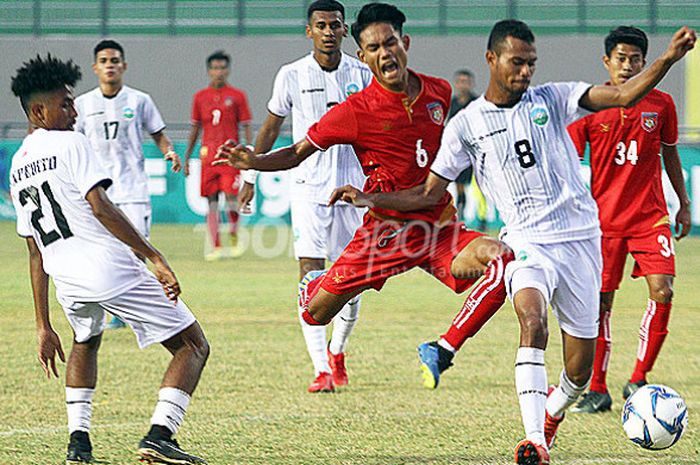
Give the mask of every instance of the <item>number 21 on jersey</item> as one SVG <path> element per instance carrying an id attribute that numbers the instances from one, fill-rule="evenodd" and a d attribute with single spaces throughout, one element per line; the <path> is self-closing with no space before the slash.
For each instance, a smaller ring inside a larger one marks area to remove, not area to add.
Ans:
<path id="1" fill-rule="evenodd" d="M 30 199 L 36 208 L 31 214 L 31 223 L 33 227 L 39 234 L 42 244 L 46 246 L 62 238 L 66 239 L 74 235 L 73 234 L 64 215 L 60 205 L 56 200 L 47 180 L 41 186 L 41 190 L 48 201 L 56 225 L 58 230 L 45 231 L 41 223 L 41 219 L 45 216 L 42 207 L 41 196 L 39 190 L 33 186 L 29 186 L 19 192 L 19 200 L 22 206 L 25 206 Z"/>

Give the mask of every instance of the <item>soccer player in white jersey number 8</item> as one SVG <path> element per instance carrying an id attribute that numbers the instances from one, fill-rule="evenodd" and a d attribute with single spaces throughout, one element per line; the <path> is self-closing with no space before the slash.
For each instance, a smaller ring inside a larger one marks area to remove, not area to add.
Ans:
<path id="1" fill-rule="evenodd" d="M 178 172 L 181 168 L 181 161 L 165 131 L 166 126 L 152 99 L 148 94 L 124 85 L 123 76 L 127 69 L 124 52 L 120 44 L 112 40 L 101 40 L 93 50 L 94 63 L 93 70 L 98 77 L 99 87 L 77 97 L 75 104 L 78 114 L 75 129 L 87 136 L 94 152 L 108 170 L 114 183 L 108 194 L 111 201 L 115 203 L 144 237 L 150 238 L 151 208 L 147 176 L 144 165 L 143 142 L 143 130 L 149 133 L 166 160 L 172 161 L 172 172 Z M 118 319 L 114 317 L 107 328 L 114 329 L 126 326 Z"/>
<path id="2" fill-rule="evenodd" d="M 313 40 L 313 52 L 298 60 L 283 66 L 276 77 L 272 95 L 268 104 L 268 115 L 256 139 L 255 154 L 265 153 L 271 149 L 287 116 L 291 114 L 294 141 L 303 139 L 309 128 L 334 106 L 369 85 L 372 79 L 370 69 L 358 60 L 343 53 L 340 47 L 347 30 L 343 5 L 333 0 L 318 0 L 310 4 L 307 11 L 306 36 Z M 366 181 L 351 145 L 332 146 L 326 153 L 316 153 L 293 169 L 290 194 L 295 256 L 299 261 L 300 279 L 313 270 L 324 270 L 325 260 L 335 261 L 347 245 L 362 222 L 363 211 L 344 205 L 327 206 L 327 201 L 334 189 L 347 183 L 361 188 Z M 326 347 L 326 327 L 313 326 L 300 319 L 303 333 L 314 368 L 315 378 L 307 390 L 312 393 L 333 391 L 335 387 L 349 384 L 344 360 L 346 345 L 359 314 L 360 296 L 347 303 L 333 321 L 333 330 L 330 342 Z M 243 192 L 252 193 L 250 175 L 246 174 Z M 239 203 L 244 209 L 252 196 L 243 193 Z"/>
<path id="3" fill-rule="evenodd" d="M 596 112 L 609 107 L 632 106 L 652 90 L 674 64 L 694 47 L 696 33 L 684 27 L 675 33 L 666 52 L 637 77 L 618 86 L 592 85 L 580 82 L 551 83 L 529 88 L 537 57 L 532 31 L 522 21 L 506 20 L 496 23 L 491 32 L 485 57 L 490 70 L 490 81 L 486 93 L 450 120 L 444 132 L 440 148 L 425 184 L 412 189 L 390 193 L 365 194 L 352 187 L 341 188 L 337 195 L 358 205 L 409 211 L 427 208 L 439 200 L 448 186 L 466 167 L 473 166 L 478 185 L 490 201 L 497 206 L 505 225 L 501 238 L 514 250 L 516 257 L 506 268 L 506 284 L 520 323 L 520 347 L 516 355 L 515 379 L 526 436 L 515 448 L 515 462 L 524 465 L 543 465 L 551 463 L 549 452 L 565 410 L 574 403 L 589 383 L 598 328 L 598 294 L 600 289 L 602 263 L 597 206 L 580 177 L 578 155 L 565 127 L 579 116 L 579 108 Z M 543 353 L 547 343 L 547 308 L 550 303 L 561 327 L 565 366 L 560 376 L 560 384 L 549 391 Z"/>
<path id="4" fill-rule="evenodd" d="M 53 279 L 58 297 L 74 334 L 73 345 L 66 368 L 66 403 L 70 438 L 66 463 L 93 463 L 90 435 L 92 404 L 97 378 L 97 357 L 105 324 L 105 311 L 120 317 L 132 327 L 140 348 L 160 342 L 173 356 L 164 376 L 149 431 L 139 444 L 138 455 L 146 462 L 189 464 L 204 464 L 204 460 L 183 451 L 172 437 L 178 431 L 209 354 L 209 347 L 201 328 L 186 305 L 179 299 L 180 285 L 166 260 L 107 197 L 106 190 L 112 183 L 111 175 L 96 156 L 85 136 L 72 130 L 76 119 L 72 88 L 82 75 L 73 61 L 64 62 L 50 56 L 38 57 L 23 65 L 12 80 L 12 91 L 18 97 L 30 123 L 30 132 L 13 158 L 10 173 L 10 190 L 17 217 L 17 233 L 27 241 L 37 328 L 39 360 L 47 377 L 58 376 L 56 356 L 65 361 L 60 339 L 49 323 L 48 276 Z M 133 254 L 132 249 L 153 263 L 155 275 Z"/>

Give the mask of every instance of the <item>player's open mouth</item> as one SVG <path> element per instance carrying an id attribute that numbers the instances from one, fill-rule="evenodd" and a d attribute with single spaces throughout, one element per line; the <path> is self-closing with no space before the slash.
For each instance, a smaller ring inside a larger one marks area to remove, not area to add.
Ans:
<path id="1" fill-rule="evenodd" d="M 381 66 L 381 70 L 382 74 L 386 77 L 393 77 L 397 74 L 399 69 L 397 64 L 393 62 L 390 62 L 385 64 Z"/>

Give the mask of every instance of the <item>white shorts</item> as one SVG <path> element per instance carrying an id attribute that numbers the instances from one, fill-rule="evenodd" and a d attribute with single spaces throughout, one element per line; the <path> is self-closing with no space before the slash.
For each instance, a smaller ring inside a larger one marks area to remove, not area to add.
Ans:
<path id="1" fill-rule="evenodd" d="M 562 330 L 571 336 L 588 339 L 596 338 L 598 334 L 599 306 L 602 266 L 601 242 L 599 238 L 550 244 L 534 244 L 506 236 L 502 238 L 514 251 L 516 260 L 508 264 L 506 270 L 506 284 L 508 295 L 511 300 L 518 291 L 525 288 L 534 288 L 540 291 L 552 308 Z"/>
<path id="2" fill-rule="evenodd" d="M 365 209 L 359 208 L 349 205 L 340 205 L 328 206 L 311 201 L 295 199 L 291 203 L 291 216 L 294 238 L 294 250 L 296 258 L 310 258 L 327 259 L 331 261 L 336 261 L 353 236 L 356 230 L 361 224 Z"/>
<path id="3" fill-rule="evenodd" d="M 151 204 L 147 202 L 141 202 L 139 203 L 116 203 L 115 205 L 120 208 L 137 230 L 146 238 L 150 238 L 150 233 L 152 214 Z"/>
<path id="4" fill-rule="evenodd" d="M 98 302 L 83 302 L 60 299 L 67 318 L 75 334 L 75 341 L 81 343 L 103 332 L 105 328 L 105 311 L 120 318 L 129 325 L 136 336 L 139 347 L 143 348 L 151 344 L 165 341 L 179 333 L 194 323 L 196 319 L 187 306 L 179 299 L 176 305 L 166 297 L 163 289 L 153 274 L 149 272 L 137 286 L 113 298 Z"/>

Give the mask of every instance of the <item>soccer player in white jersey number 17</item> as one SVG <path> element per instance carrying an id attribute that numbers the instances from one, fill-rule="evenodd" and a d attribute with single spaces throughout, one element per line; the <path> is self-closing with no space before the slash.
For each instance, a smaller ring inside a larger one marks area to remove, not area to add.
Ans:
<path id="1" fill-rule="evenodd" d="M 78 113 L 75 130 L 86 135 L 94 152 L 108 171 L 114 183 L 108 194 L 111 201 L 116 204 L 144 237 L 150 238 L 151 208 L 143 150 L 143 130 L 149 133 L 166 160 L 171 161 L 173 173 L 181 169 L 180 157 L 174 152 L 172 143 L 165 131 L 165 124 L 151 97 L 145 93 L 124 85 L 123 76 L 127 68 L 124 51 L 120 44 L 112 40 L 101 40 L 93 50 L 94 61 L 93 70 L 98 77 L 99 87 L 76 98 L 75 105 Z M 108 328 L 115 329 L 126 326 L 119 319 L 113 318 Z"/>
<path id="2" fill-rule="evenodd" d="M 30 132 L 11 161 L 10 190 L 17 217 L 17 233 L 27 241 L 37 328 L 39 360 L 47 376 L 57 375 L 56 356 L 65 361 L 59 336 L 50 325 L 48 295 L 48 276 L 54 280 L 57 296 L 73 331 L 73 345 L 66 368 L 66 403 L 70 438 L 66 463 L 93 463 L 90 435 L 92 401 L 97 380 L 97 357 L 104 328 L 105 311 L 120 317 L 132 327 L 140 348 L 160 342 L 173 356 L 164 376 L 149 432 L 140 442 L 138 452 L 143 461 L 163 463 L 204 464 L 204 460 L 183 451 L 172 437 L 178 431 L 209 354 L 209 346 L 200 326 L 186 305 L 179 298 L 180 286 L 166 260 L 107 197 L 106 190 L 112 183 L 111 175 L 96 156 L 85 135 L 72 131 L 76 116 L 72 88 L 80 78 L 80 70 L 72 61 L 64 62 L 50 56 L 36 58 L 23 65 L 12 80 L 12 91 L 18 97 L 30 123 Z M 153 263 L 155 275 L 133 254 L 132 249 Z"/>
<path id="3" fill-rule="evenodd" d="M 357 204 L 408 211 L 426 208 L 439 200 L 449 184 L 466 167 L 473 165 L 477 184 L 499 211 L 505 224 L 501 239 L 513 249 L 517 259 L 506 268 L 506 285 L 520 322 L 521 332 L 515 367 L 515 379 L 526 436 L 515 448 L 515 462 L 524 465 L 545 465 L 550 463 L 549 452 L 565 410 L 574 403 L 589 383 L 598 328 L 598 293 L 600 289 L 602 264 L 599 224 L 595 202 L 580 177 L 578 155 L 565 127 L 578 117 L 579 108 L 592 111 L 633 105 L 651 91 L 674 64 L 693 48 L 696 38 L 695 31 L 683 28 L 676 32 L 664 54 L 634 79 L 617 86 L 591 85 L 579 82 L 551 83 L 529 88 L 537 57 L 533 34 L 525 23 L 513 19 L 496 23 L 490 34 L 486 59 L 491 73 L 487 92 L 449 121 L 430 175 L 423 186 L 394 193 L 364 194 L 351 187 L 342 188 L 336 195 Z M 543 355 L 547 342 L 547 308 L 550 303 L 562 331 L 565 367 L 560 376 L 560 384 L 549 391 Z"/>

